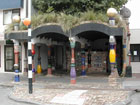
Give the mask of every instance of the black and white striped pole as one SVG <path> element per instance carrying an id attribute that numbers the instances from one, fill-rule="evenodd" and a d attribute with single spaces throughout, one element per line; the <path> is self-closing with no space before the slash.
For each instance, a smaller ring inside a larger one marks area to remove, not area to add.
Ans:
<path id="1" fill-rule="evenodd" d="M 28 18 L 24 19 L 23 24 L 24 22 L 24 26 L 25 24 L 28 28 L 28 75 L 29 89 L 29 94 L 32 94 L 33 92 L 32 78 L 32 51 L 31 53 L 32 48 L 31 37 L 31 6 L 32 0 L 28 0 Z"/>

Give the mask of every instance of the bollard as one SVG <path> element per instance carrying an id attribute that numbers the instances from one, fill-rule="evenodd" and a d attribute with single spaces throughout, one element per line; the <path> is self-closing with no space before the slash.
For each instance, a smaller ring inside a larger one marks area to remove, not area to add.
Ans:
<path id="1" fill-rule="evenodd" d="M 15 70 L 15 82 L 20 82 L 19 70 L 18 72 L 18 70 Z"/>

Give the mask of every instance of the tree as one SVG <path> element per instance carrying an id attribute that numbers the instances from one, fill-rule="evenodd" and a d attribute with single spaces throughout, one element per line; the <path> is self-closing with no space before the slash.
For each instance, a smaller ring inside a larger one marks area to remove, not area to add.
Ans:
<path id="1" fill-rule="evenodd" d="M 97 12 L 101 12 L 105 13 L 108 8 L 113 7 L 117 9 L 118 10 L 129 0 L 33 0 L 33 4 L 34 8 L 38 10 L 38 11 L 43 13 L 58 12 L 63 12 L 67 14 L 73 14 L 81 12 L 84 12 L 88 10 L 93 10 Z"/>

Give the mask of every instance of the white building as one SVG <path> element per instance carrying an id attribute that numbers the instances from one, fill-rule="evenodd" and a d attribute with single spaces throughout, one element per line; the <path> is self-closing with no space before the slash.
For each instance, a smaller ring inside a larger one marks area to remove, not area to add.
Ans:
<path id="1" fill-rule="evenodd" d="M 126 5 L 127 8 L 129 8 L 131 12 L 131 16 L 129 20 L 130 24 L 129 27 L 130 25 L 130 31 L 131 35 L 130 38 L 130 42 L 131 46 L 130 44 L 131 54 L 131 60 L 132 72 L 135 76 L 135 74 L 139 74 L 140 72 L 140 68 L 139 70 L 140 66 L 140 23 L 139 25 L 140 21 L 140 13 L 139 15 L 140 5 L 139 7 L 140 1 L 138 0 L 129 0 L 127 4 Z"/>
<path id="2" fill-rule="evenodd" d="M 0 6 L 0 72 L 6 72 L 6 71 L 10 72 L 14 70 L 13 68 L 14 60 L 13 48 L 13 44 L 10 44 L 8 41 L 4 40 L 4 32 L 7 26 L 7 25 L 12 23 L 12 18 L 16 15 L 20 16 L 22 21 L 27 15 L 27 12 L 25 11 L 27 11 L 25 6 L 27 2 L 26 1 L 28 0 L 0 0 L 1 1 Z"/>

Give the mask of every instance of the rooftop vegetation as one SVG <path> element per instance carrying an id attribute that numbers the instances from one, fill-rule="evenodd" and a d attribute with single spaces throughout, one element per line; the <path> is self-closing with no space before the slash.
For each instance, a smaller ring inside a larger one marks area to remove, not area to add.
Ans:
<path id="1" fill-rule="evenodd" d="M 70 14 L 68 15 L 64 13 L 57 13 L 51 12 L 53 13 L 36 14 L 33 16 L 32 17 L 31 26 L 32 24 L 32 29 L 34 29 L 42 25 L 49 24 L 47 23 L 52 23 L 59 24 L 65 32 L 66 31 L 67 31 L 76 26 L 82 23 L 83 22 L 91 22 L 105 24 L 107 25 L 108 23 L 108 18 L 106 14 L 102 13 L 101 12 L 97 13 L 93 11 L 89 11 L 85 12 L 82 12 L 77 15 L 70 15 Z M 8 26 L 6 32 L 6 33 L 11 32 L 14 28 L 14 23 L 13 23 L 9 25 Z M 116 22 L 117 26 L 122 26 L 122 23 L 119 17 L 120 16 L 116 16 Z M 19 30 L 27 30 L 27 27 L 23 25 L 22 20 L 19 25 Z"/>

